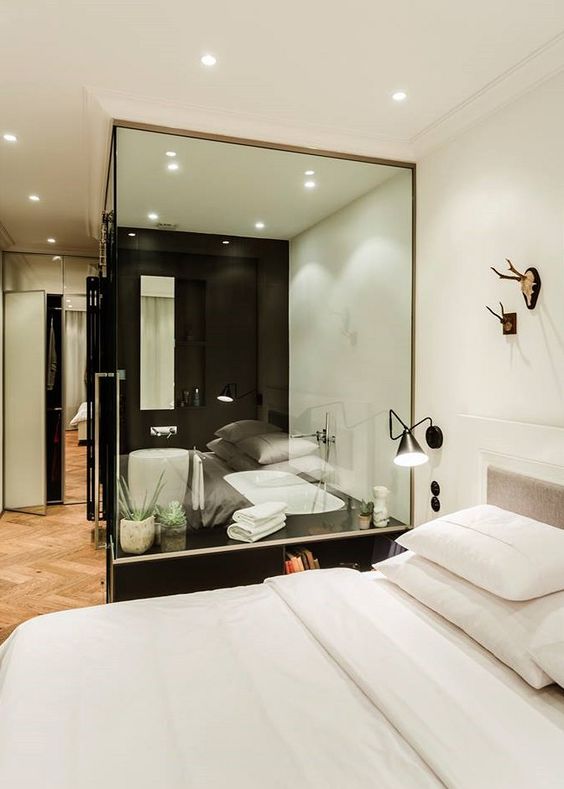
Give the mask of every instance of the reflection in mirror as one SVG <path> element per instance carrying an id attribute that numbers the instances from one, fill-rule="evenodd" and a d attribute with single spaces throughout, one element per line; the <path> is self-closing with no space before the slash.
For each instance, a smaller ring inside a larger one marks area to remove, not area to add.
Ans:
<path id="1" fill-rule="evenodd" d="M 86 498 L 86 474 L 87 412 L 85 376 L 86 372 L 86 297 L 82 295 L 67 294 L 64 299 L 64 363 L 63 374 L 64 396 L 65 442 L 64 503 L 83 503 Z"/>
<path id="2" fill-rule="evenodd" d="M 140 406 L 142 410 L 156 409 L 169 410 L 174 409 L 174 397 L 175 375 L 174 367 L 175 335 L 174 331 L 175 319 L 175 277 L 151 276 L 141 276 L 140 335 L 141 342 L 140 375 Z"/>

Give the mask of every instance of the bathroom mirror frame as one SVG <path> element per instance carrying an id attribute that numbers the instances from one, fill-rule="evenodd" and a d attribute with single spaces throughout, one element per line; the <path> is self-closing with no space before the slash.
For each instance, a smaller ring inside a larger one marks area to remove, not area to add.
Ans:
<path id="1" fill-rule="evenodd" d="M 282 143 L 174 127 L 140 123 L 123 119 L 115 119 L 113 123 L 113 136 L 114 142 L 120 129 L 126 129 L 178 137 L 191 138 L 204 141 L 223 143 L 311 156 L 385 166 L 410 171 L 411 175 L 411 280 L 410 349 L 411 355 L 409 367 L 410 371 L 410 419 L 414 419 L 415 368 L 415 319 L 416 269 L 416 163 L 408 161 L 391 159 L 341 151 Z M 409 503 L 411 518 L 413 517 L 414 503 L 413 470 L 409 471 Z M 114 190 L 117 190 L 117 173 L 114 173 Z M 119 224 L 117 216 L 115 225 Z"/>

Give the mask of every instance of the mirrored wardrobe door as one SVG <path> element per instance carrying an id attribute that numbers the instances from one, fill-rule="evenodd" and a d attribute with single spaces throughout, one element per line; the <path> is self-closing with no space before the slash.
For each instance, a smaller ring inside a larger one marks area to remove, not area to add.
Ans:
<path id="1" fill-rule="evenodd" d="M 4 295 L 4 505 L 7 510 L 22 510 L 45 515 L 47 498 L 46 481 L 46 322 L 47 312 L 45 291 L 9 292 Z"/>
<path id="2" fill-rule="evenodd" d="M 64 322 L 63 329 L 64 363 L 63 382 L 64 390 L 63 403 L 65 447 L 64 478 L 64 504 L 81 503 L 86 502 L 87 426 L 86 379 L 86 296 L 66 293 L 64 299 Z"/>

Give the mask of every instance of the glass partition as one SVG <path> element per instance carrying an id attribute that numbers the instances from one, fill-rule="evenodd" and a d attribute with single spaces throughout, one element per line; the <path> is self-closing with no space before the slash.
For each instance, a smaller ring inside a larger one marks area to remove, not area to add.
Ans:
<path id="1" fill-rule="evenodd" d="M 410 470 L 393 464 L 396 447 L 387 434 L 390 407 L 409 422 L 411 417 L 412 321 L 412 170 L 408 167 L 123 128 L 117 133 L 117 244 L 118 366 L 120 370 L 120 456 L 122 537 L 118 556 L 186 550 L 200 542 L 221 544 L 235 511 L 255 503 L 283 501 L 287 518 L 307 518 L 311 528 L 322 530 L 338 522 L 357 529 L 361 501 L 384 497 L 391 522 L 410 523 Z M 144 541 L 127 537 L 130 516 L 148 520 L 157 516 Z"/>

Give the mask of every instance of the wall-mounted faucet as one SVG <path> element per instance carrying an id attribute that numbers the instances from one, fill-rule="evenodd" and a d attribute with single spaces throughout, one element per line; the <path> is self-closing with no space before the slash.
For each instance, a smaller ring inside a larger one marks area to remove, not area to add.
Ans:
<path id="1" fill-rule="evenodd" d="M 150 435 L 155 437 L 159 437 L 169 439 L 173 436 L 177 435 L 177 426 L 150 426 Z"/>
<path id="2" fill-rule="evenodd" d="M 318 443 L 329 444 L 333 444 L 337 441 L 335 435 L 329 435 L 329 413 L 326 412 L 325 426 L 322 430 L 318 430 L 309 434 L 292 434 L 290 438 L 300 438 L 315 437 Z"/>

